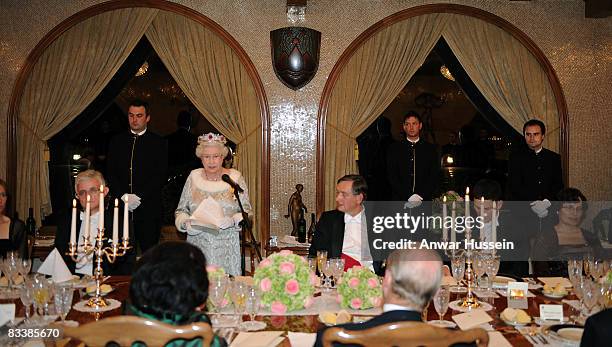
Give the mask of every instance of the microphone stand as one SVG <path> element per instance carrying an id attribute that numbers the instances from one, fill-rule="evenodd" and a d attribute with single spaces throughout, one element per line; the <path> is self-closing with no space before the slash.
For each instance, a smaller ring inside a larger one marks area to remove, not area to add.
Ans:
<path id="1" fill-rule="evenodd" d="M 241 225 L 240 239 L 241 251 L 241 272 L 244 277 L 245 273 L 246 251 L 246 246 L 250 247 L 255 248 L 257 256 L 258 261 L 262 261 L 262 256 L 259 247 L 259 242 L 257 242 L 252 231 L 252 226 L 250 222 L 248 214 L 245 211 L 241 202 L 239 195 L 238 190 L 234 188 L 233 191 L 235 197 L 238 202 L 239 207 L 243 218 L 239 224 Z M 246 241 L 245 236 L 248 231 L 250 237 L 250 241 Z"/>

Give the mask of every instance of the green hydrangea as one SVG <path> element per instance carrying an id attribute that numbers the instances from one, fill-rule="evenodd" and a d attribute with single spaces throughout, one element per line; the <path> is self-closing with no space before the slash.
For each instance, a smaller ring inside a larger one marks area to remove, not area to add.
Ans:
<path id="1" fill-rule="evenodd" d="M 381 283 L 377 275 L 370 270 L 366 268 L 356 266 L 346 271 L 343 276 L 338 286 L 338 301 L 343 308 L 358 309 L 367 309 L 378 306 L 382 303 L 382 288 Z"/>

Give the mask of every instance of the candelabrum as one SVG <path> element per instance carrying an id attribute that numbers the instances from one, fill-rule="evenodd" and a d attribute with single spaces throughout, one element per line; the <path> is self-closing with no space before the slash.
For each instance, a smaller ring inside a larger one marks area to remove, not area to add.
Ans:
<path id="1" fill-rule="evenodd" d="M 83 236 L 83 244 L 80 246 L 74 243 L 69 243 L 69 248 L 67 254 L 71 257 L 73 261 L 77 262 L 81 261 L 83 257 L 87 257 L 93 254 L 95 267 L 93 272 L 94 278 L 96 284 L 95 295 L 89 299 L 86 305 L 92 308 L 97 308 L 106 307 L 107 303 L 101 295 L 101 291 L 100 287 L 103 281 L 103 273 L 102 264 L 105 255 L 109 263 L 114 263 L 117 257 L 124 256 L 131 247 L 127 238 L 125 238 L 120 242 L 113 242 L 110 246 L 104 247 L 104 242 L 106 239 L 104 236 L 104 228 L 99 229 L 94 244 L 91 244 L 88 237 Z"/>
<path id="2" fill-rule="evenodd" d="M 465 274 L 467 285 L 467 295 L 462 300 L 461 305 L 462 307 L 471 309 L 478 308 L 480 304 L 477 299 L 473 292 L 474 284 L 474 272 L 472 266 L 474 253 L 470 246 L 471 244 L 471 229 L 467 228 L 465 232 L 466 241 L 466 248 L 465 252 L 466 258 L 466 265 Z"/>

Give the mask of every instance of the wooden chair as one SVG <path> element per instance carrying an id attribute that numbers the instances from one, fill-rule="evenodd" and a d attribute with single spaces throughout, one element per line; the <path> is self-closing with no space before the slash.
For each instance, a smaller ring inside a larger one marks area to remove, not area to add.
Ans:
<path id="1" fill-rule="evenodd" d="M 64 336 L 82 341 L 89 347 L 103 347 L 112 340 L 121 346 L 129 346 L 134 342 L 139 341 L 144 343 L 149 347 L 161 347 L 170 341 L 176 339 L 183 339 L 188 340 L 199 337 L 202 338 L 202 347 L 208 347 L 211 343 L 214 336 L 211 324 L 200 322 L 179 326 L 172 325 L 149 319 L 133 316 L 115 316 L 95 322 L 88 323 L 78 327 L 66 327 L 62 326 Z"/>
<path id="2" fill-rule="evenodd" d="M 357 344 L 366 347 L 387 347 L 391 346 L 406 347 L 415 347 L 419 346 L 430 347 L 447 347 L 456 343 L 475 343 L 479 347 L 484 347 L 488 345 L 489 338 L 487 333 L 484 329 L 478 328 L 463 331 L 453 330 L 433 326 L 429 324 L 421 322 L 404 321 L 383 325 L 362 330 L 347 330 L 337 327 L 328 328 L 323 335 L 323 346 L 327 347 L 331 347 L 333 342 L 345 344 Z"/>

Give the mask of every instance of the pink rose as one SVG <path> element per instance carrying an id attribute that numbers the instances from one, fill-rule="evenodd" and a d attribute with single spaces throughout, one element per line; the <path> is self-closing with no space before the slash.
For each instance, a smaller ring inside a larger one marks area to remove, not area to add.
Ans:
<path id="1" fill-rule="evenodd" d="M 298 281 L 294 279 L 290 279 L 292 280 L 287 281 L 285 285 L 285 289 L 286 293 L 291 294 L 289 295 L 294 295 L 298 293 L 300 287 Z"/>
<path id="2" fill-rule="evenodd" d="M 272 313 L 278 314 L 282 314 L 286 313 L 287 308 L 283 303 L 278 301 L 274 301 L 271 305 L 271 309 Z"/>
<path id="3" fill-rule="evenodd" d="M 380 297 L 371 297 L 370 300 L 371 304 L 375 307 L 379 307 L 380 306 L 382 302 L 382 298 Z"/>
<path id="4" fill-rule="evenodd" d="M 261 280 L 260 284 L 260 288 L 262 291 L 263 292 L 267 292 L 271 290 L 272 284 L 271 280 L 269 278 L 265 278 Z"/>
<path id="5" fill-rule="evenodd" d="M 295 265 L 293 263 L 289 262 L 283 262 L 279 265 L 279 269 L 281 273 L 286 274 L 290 274 L 294 273 L 295 269 Z"/>
<path id="6" fill-rule="evenodd" d="M 306 297 L 306 299 L 304 301 L 304 308 L 308 308 L 312 306 L 314 302 L 314 301 L 313 297 L 309 296 L 310 297 Z"/>
<path id="7" fill-rule="evenodd" d="M 349 279 L 349 286 L 352 288 L 357 288 L 360 282 L 358 278 L 354 277 Z"/>
<path id="8" fill-rule="evenodd" d="M 378 286 L 378 280 L 374 278 L 369 278 L 367 283 L 370 288 L 377 288 Z"/>
<path id="9" fill-rule="evenodd" d="M 353 298 L 350 302 L 350 306 L 354 309 L 360 309 L 362 305 L 362 303 L 361 299 L 357 298 Z"/>
<path id="10" fill-rule="evenodd" d="M 207 265 L 206 268 L 207 273 L 209 273 L 217 271 L 219 267 L 215 265 Z"/>
<path id="11" fill-rule="evenodd" d="M 289 250 L 283 250 L 278 253 L 283 256 L 287 256 L 293 254 L 293 252 Z"/>
<path id="12" fill-rule="evenodd" d="M 337 303 L 341 304 L 343 299 L 343 296 L 339 294 L 338 294 L 336 298 Z"/>
<path id="13" fill-rule="evenodd" d="M 261 268 L 269 266 L 271 264 L 271 260 L 269 258 L 265 258 L 267 259 L 263 259 L 259 264 L 260 269 Z"/>

